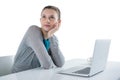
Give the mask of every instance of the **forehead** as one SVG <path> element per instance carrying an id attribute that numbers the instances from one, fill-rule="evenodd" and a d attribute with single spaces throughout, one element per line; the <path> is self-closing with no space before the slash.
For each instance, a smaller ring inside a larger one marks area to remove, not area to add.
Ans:
<path id="1" fill-rule="evenodd" d="M 43 14 L 56 15 L 57 15 L 57 12 L 53 9 L 44 9 L 41 14 L 43 15 Z"/>

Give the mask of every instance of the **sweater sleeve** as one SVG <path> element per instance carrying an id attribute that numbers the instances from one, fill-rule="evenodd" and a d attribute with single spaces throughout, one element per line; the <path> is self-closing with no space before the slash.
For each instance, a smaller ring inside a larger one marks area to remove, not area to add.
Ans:
<path id="1" fill-rule="evenodd" d="M 42 38 L 42 34 L 40 32 L 40 28 L 36 26 L 32 26 L 28 29 L 27 34 L 27 40 L 26 38 L 27 45 L 33 49 L 42 67 L 48 69 L 48 68 L 52 68 L 53 66 L 53 62 L 46 49 L 43 43 Z"/>
<path id="2" fill-rule="evenodd" d="M 62 67 L 65 62 L 65 60 L 63 54 L 62 54 L 58 45 L 58 41 L 56 37 L 54 35 L 50 40 L 50 53 L 53 61 L 56 66 L 61 67 Z"/>

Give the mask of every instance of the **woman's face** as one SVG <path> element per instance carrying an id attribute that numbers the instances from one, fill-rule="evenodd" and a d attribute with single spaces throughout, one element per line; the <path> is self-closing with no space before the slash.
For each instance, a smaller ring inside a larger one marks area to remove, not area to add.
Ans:
<path id="1" fill-rule="evenodd" d="M 60 24 L 60 20 L 58 19 L 58 15 L 56 11 L 52 9 L 46 9 L 42 11 L 40 20 L 41 24 L 41 26 L 44 30 L 48 32 L 50 30 L 56 26 L 56 25 Z"/>

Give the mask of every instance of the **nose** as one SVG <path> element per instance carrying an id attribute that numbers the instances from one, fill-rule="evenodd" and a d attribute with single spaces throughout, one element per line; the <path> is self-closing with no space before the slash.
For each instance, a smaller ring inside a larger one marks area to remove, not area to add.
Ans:
<path id="1" fill-rule="evenodd" d="M 48 18 L 46 18 L 46 22 L 48 22 L 49 24 L 50 20 L 49 18 Z"/>

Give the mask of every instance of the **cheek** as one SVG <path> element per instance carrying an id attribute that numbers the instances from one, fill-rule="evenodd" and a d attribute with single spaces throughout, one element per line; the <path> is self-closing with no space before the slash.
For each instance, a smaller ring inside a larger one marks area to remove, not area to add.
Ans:
<path id="1" fill-rule="evenodd" d="M 55 21 L 50 23 L 52 24 L 51 25 L 53 26 L 59 22 Z"/>
<path id="2" fill-rule="evenodd" d="M 43 24 L 43 22 L 44 21 L 40 20 L 40 23 Z"/>

